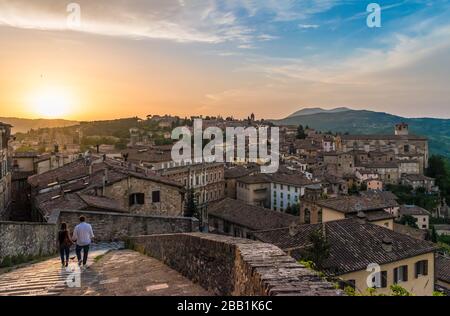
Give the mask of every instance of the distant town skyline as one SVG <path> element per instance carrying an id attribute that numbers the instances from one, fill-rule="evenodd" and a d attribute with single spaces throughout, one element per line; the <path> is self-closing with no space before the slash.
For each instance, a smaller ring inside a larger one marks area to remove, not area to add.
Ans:
<path id="1" fill-rule="evenodd" d="M 383 112 L 408 117 L 450 118 L 450 91 L 448 87 L 450 76 L 450 0 L 394 0 L 378 1 L 382 9 L 382 28 L 369 28 L 366 23 L 368 3 L 377 1 L 325 0 L 293 1 L 210 0 L 198 1 L 105 1 L 74 0 L 81 8 L 79 26 L 68 28 L 67 22 L 69 1 L 41 0 L 31 2 L 23 0 L 0 0 L 0 88 L 0 116 L 28 118 L 61 118 L 75 120 L 98 120 L 154 114 L 232 116 L 243 119 L 253 112 L 259 118 L 276 119 L 283 118 L 303 108 L 320 107 L 326 109 L 345 107 Z"/>

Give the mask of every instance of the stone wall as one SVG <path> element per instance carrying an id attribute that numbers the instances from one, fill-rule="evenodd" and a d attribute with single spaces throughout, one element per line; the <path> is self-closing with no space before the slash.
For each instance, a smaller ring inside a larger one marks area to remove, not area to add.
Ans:
<path id="1" fill-rule="evenodd" d="M 95 241 L 107 241 L 124 240 L 131 236 L 176 233 L 193 232 L 198 231 L 198 222 L 196 219 L 180 217 L 170 217 L 146 216 L 99 212 L 79 211 L 62 211 L 53 214 L 51 221 L 57 221 L 58 224 L 63 222 L 67 223 L 70 231 L 73 231 L 74 227 L 79 223 L 79 216 L 84 215 L 93 228 L 95 237 Z"/>
<path id="2" fill-rule="evenodd" d="M 9 213 L 11 201 L 11 173 L 7 172 L 4 176 L 0 175 L 0 220 L 7 220 L 9 217 Z M 5 173 L 4 166 L 0 166 L 0 172 L 1 172 Z M 0 157 L 0 163 L 2 163 L 1 156 Z"/>
<path id="3" fill-rule="evenodd" d="M 183 208 L 184 194 L 176 187 L 163 184 L 151 181 L 131 177 L 121 181 L 105 187 L 104 195 L 109 198 L 118 201 L 122 208 L 129 210 L 130 213 L 138 215 L 177 216 L 181 216 L 183 213 Z M 139 205 L 129 206 L 129 195 L 135 193 L 143 193 L 145 198 L 145 205 Z M 159 191 L 160 193 L 160 202 L 158 203 L 152 201 L 152 192 Z"/>
<path id="4" fill-rule="evenodd" d="M 93 227 L 96 242 L 107 241 L 125 240 L 130 236 L 175 233 L 195 232 L 199 230 L 198 222 L 196 219 L 177 217 L 160 217 L 148 216 L 128 215 L 113 213 L 74 211 L 58 211 L 53 212 L 47 223 L 9 222 L 0 222 L 0 265 L 5 258 L 14 260 L 12 263 L 20 261 L 26 261 L 33 258 L 50 255 L 56 252 L 57 246 L 56 238 L 60 223 L 67 222 L 71 231 L 79 222 L 79 217 L 82 215 L 86 216 L 87 220 Z"/>
<path id="5" fill-rule="evenodd" d="M 314 272 L 300 265 L 276 246 L 245 239 L 197 233 L 180 234 L 145 236 L 134 237 L 130 239 L 130 247 L 162 261 L 169 266 L 203 287 L 218 295 L 233 296 L 262 296 L 285 295 L 312 296 L 330 296 L 343 295 L 341 291 L 336 289 L 332 284 L 323 280 Z"/>
<path id="6" fill-rule="evenodd" d="M 56 226 L 51 224 L 43 223 L 8 222 L 7 222 L 0 222 L 0 265 L 7 260 L 12 260 L 12 263 L 21 261 L 25 261 L 37 257 L 54 254 L 56 250 Z"/>

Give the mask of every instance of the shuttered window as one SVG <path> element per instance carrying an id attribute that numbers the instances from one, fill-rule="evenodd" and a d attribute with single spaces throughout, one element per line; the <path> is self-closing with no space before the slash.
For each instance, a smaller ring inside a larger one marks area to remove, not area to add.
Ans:
<path id="1" fill-rule="evenodd" d="M 387 288 L 387 271 L 381 271 L 381 288 Z"/>
<path id="2" fill-rule="evenodd" d="M 396 284 L 402 282 L 407 282 L 408 280 L 408 266 L 406 265 L 394 269 L 394 284 Z"/>
<path id="3" fill-rule="evenodd" d="M 416 262 L 415 267 L 415 277 L 417 278 L 420 276 L 427 276 L 428 274 L 428 260 L 424 260 Z"/>

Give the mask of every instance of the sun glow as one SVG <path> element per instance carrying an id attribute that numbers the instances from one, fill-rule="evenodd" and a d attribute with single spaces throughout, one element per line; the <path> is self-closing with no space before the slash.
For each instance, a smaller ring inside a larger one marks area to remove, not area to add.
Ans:
<path id="1" fill-rule="evenodd" d="M 66 116 L 71 113 L 73 106 L 73 98 L 70 92 L 66 90 L 58 88 L 44 88 L 46 89 L 41 89 L 33 94 L 30 98 L 30 102 L 29 103 L 31 107 L 33 112 L 40 116 L 44 118 L 61 118 Z"/>

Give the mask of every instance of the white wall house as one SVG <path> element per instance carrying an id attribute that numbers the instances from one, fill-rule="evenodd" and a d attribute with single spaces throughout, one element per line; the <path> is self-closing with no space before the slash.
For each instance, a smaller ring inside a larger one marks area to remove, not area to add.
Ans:
<path id="1" fill-rule="evenodd" d="M 304 186 L 297 186 L 278 183 L 274 183 L 270 183 L 271 209 L 277 211 L 285 211 L 289 207 L 299 204 L 299 200 L 304 194 L 305 190 Z"/>
<path id="2" fill-rule="evenodd" d="M 332 152 L 336 151 L 336 145 L 333 139 L 324 139 L 322 142 L 322 148 L 324 152 Z"/>

